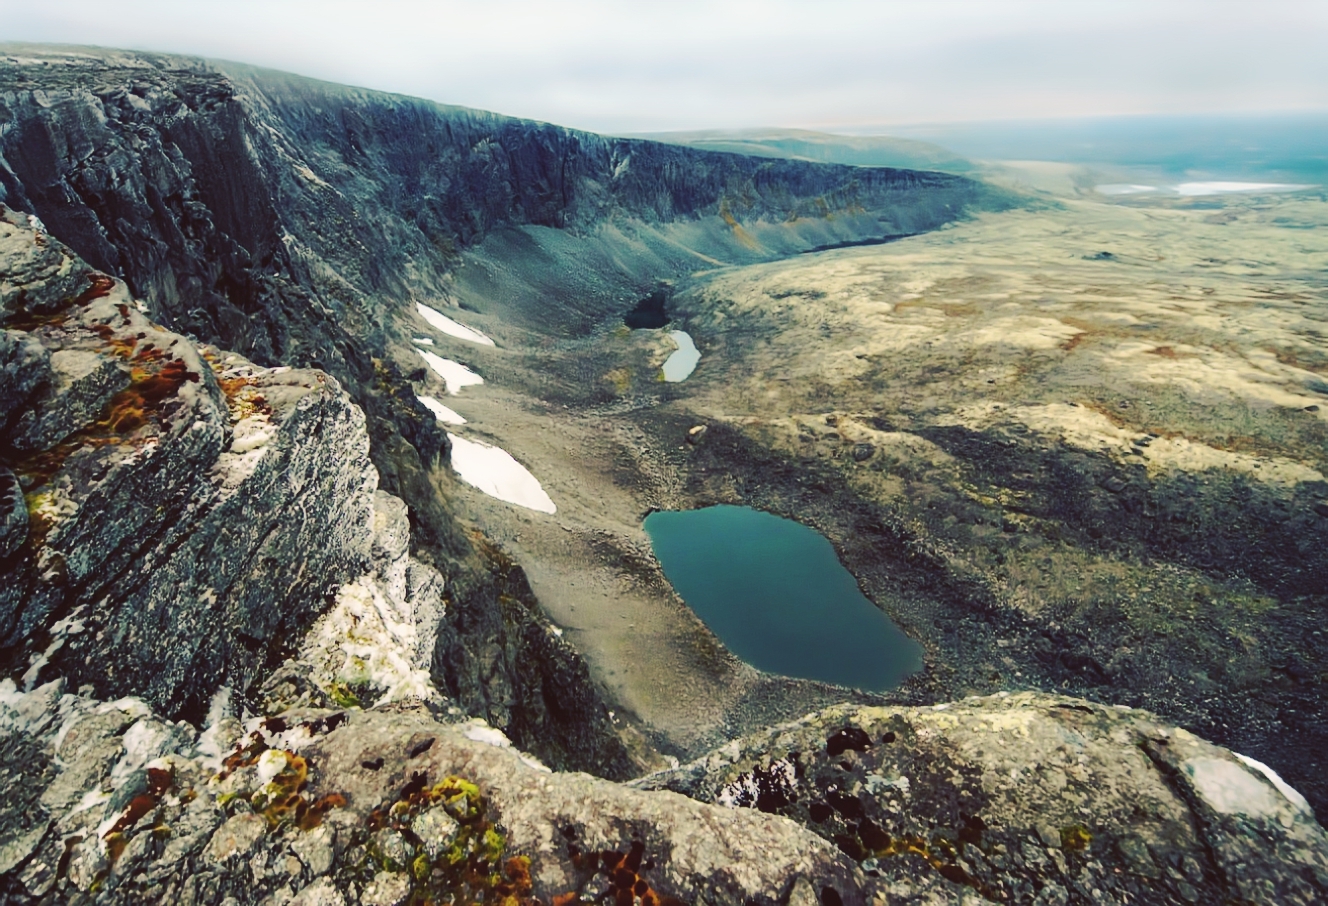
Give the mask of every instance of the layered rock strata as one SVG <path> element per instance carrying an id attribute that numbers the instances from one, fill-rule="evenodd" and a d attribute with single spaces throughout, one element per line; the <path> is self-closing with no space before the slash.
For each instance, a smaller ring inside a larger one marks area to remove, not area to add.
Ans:
<path id="1" fill-rule="evenodd" d="M 9 530 L 0 589 L 0 640 L 6 664 L 29 688 L 56 674 L 106 697 L 138 694 L 170 716 L 201 715 L 211 690 L 224 683 L 247 688 L 288 638 L 310 622 L 336 587 L 367 568 L 375 472 L 369 461 L 363 416 L 332 378 L 318 372 L 259 368 L 239 357 L 196 345 L 148 321 L 123 284 L 90 269 L 26 217 L 7 210 L 0 214 L 5 341 L 17 366 L 5 370 L 4 464 L 22 492 L 28 525 Z"/>

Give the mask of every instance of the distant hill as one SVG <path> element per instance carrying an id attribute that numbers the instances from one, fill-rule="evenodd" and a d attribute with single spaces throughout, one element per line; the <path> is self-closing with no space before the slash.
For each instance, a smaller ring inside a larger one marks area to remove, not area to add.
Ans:
<path id="1" fill-rule="evenodd" d="M 978 168 L 974 163 L 938 145 L 922 141 L 884 136 L 849 136 L 794 129 L 749 129 L 664 132 L 638 135 L 634 137 L 710 150 L 750 155 L 862 166 L 929 170 L 963 174 L 974 173 Z"/>

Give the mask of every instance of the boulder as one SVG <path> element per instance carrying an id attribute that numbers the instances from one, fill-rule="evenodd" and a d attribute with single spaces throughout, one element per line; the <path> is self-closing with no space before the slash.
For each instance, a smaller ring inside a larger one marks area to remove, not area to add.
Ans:
<path id="1" fill-rule="evenodd" d="M 670 789 L 741 811 L 752 810 L 791 818 L 835 846 L 864 870 L 872 895 L 907 898 L 929 890 L 946 903 L 977 895 L 997 902 L 1188 903 L 1251 902 L 1312 904 L 1328 898 L 1328 839 L 1303 798 L 1264 765 L 1211 744 L 1144 711 L 1039 693 L 986 696 L 928 708 L 840 706 L 732 743 L 690 764 L 633 782 L 640 789 Z"/>

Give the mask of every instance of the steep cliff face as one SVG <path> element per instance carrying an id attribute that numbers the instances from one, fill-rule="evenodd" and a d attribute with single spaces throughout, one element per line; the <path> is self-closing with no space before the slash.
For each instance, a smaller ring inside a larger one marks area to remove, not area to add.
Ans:
<path id="1" fill-rule="evenodd" d="M 502 227 L 530 225 L 587 232 L 614 218 L 660 225 L 675 221 L 707 221 L 717 235 L 757 222 L 791 223 L 839 214 L 835 235 L 844 240 L 934 228 L 985 197 L 978 183 L 943 174 L 765 160 L 603 136 L 279 74 L 182 58 L 108 51 L 78 53 L 11 47 L 0 69 L 0 201 L 40 215 L 54 233 L 95 266 L 121 277 L 172 327 L 222 342 L 259 361 L 316 362 L 334 373 L 363 368 L 406 297 L 444 290 L 458 253 Z M 788 246 L 799 248 L 798 232 L 790 231 Z M 664 274 L 630 274 L 646 282 Z"/>
<path id="2" fill-rule="evenodd" d="M 458 703 L 495 721 L 554 765 L 625 777 L 632 768 L 577 653 L 552 641 L 527 589 L 513 614 L 487 596 L 489 587 L 520 580 L 459 568 L 447 593 L 436 570 L 410 556 L 410 527 L 404 502 L 378 491 L 363 414 L 331 376 L 315 371 L 259 367 L 232 353 L 198 345 L 147 320 L 124 284 L 90 268 L 31 216 L 0 209 L 0 432 L 0 669 L 25 689 L 57 676 L 102 697 L 139 695 L 169 717 L 200 720 L 219 687 L 250 696 L 285 656 L 313 645 L 296 674 L 327 704 L 331 688 L 373 702 L 401 691 L 436 701 L 429 674 L 437 659 L 439 677 L 476 672 L 475 659 L 490 664 L 486 683 L 445 683 Z M 466 648 L 470 623 L 447 618 L 446 596 L 471 613 L 488 605 L 488 645 Z M 305 630 L 335 601 L 341 616 L 308 643 Z"/>
<path id="3" fill-rule="evenodd" d="M 173 716 L 200 715 L 212 690 L 223 681 L 246 687 L 287 636 L 312 619 L 334 587 L 364 570 L 374 474 L 362 415 L 332 378 L 316 372 L 257 368 L 241 358 L 196 345 L 148 321 L 122 283 L 91 270 L 22 215 L 6 210 L 0 214 L 0 248 L 4 249 L 3 337 L 16 368 L 4 372 L 5 396 L 17 403 L 4 411 L 4 475 L 22 494 L 25 515 L 6 537 L 0 615 L 6 671 L 32 685 L 48 670 L 109 697 L 137 693 Z"/>
<path id="4" fill-rule="evenodd" d="M 597 135 L 269 72 L 178 57 L 93 49 L 77 51 L 10 45 L 0 58 L 0 202 L 41 217 L 49 231 L 95 267 L 120 279 L 159 323 L 269 365 L 318 367 L 335 377 L 364 412 L 382 488 L 409 501 L 414 543 L 449 572 L 473 578 L 459 586 L 474 599 L 451 610 L 440 666 L 465 705 L 496 717 L 509 712 L 518 741 L 534 747 L 539 736 L 517 733 L 518 726 L 546 726 L 545 694 L 520 667 L 548 656 L 543 632 L 528 625 L 529 600 L 497 621 L 479 611 L 504 597 L 503 582 L 449 511 L 430 474 L 448 452 L 447 436 L 407 388 L 408 326 L 415 299 L 511 298 L 511 316 L 538 324 L 560 319 L 559 330 L 586 331 L 662 280 L 718 263 L 755 261 L 823 245 L 930 229 L 960 215 L 966 206 L 999 203 L 989 191 L 958 176 L 749 158 Z M 501 639 L 502 656 L 483 668 L 457 661 L 458 653 L 490 647 Z M 496 665 L 511 697 L 483 693 L 472 679 Z M 486 283 L 494 270 L 510 281 L 497 288 Z"/>

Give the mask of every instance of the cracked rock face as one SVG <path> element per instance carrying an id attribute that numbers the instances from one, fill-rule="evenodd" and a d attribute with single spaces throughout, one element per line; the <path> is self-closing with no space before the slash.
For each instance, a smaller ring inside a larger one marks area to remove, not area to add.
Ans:
<path id="1" fill-rule="evenodd" d="M 791 818 L 834 844 L 867 872 L 871 889 L 909 903 L 929 890 L 948 903 L 966 892 L 1000 902 L 1189 903 L 1239 902 L 1316 903 L 1328 895 L 1328 840 L 1303 798 L 1267 768 L 1158 720 L 1145 712 L 1034 692 L 978 698 L 927 708 L 840 707 L 729 744 L 692 764 L 635 781 L 637 788 L 670 789 L 740 810 L 752 809 Z"/>
<path id="2" fill-rule="evenodd" d="M 173 716 L 200 712 L 217 685 L 250 686 L 283 637 L 308 625 L 337 584 L 366 570 L 375 473 L 369 462 L 363 416 L 333 380 L 319 372 L 258 368 L 238 357 L 199 346 L 148 321 L 122 284 L 92 271 L 22 214 L 0 212 L 0 255 L 5 263 L 3 304 L 6 346 L 22 367 L 4 368 L 0 394 L 25 404 L 7 412 L 0 505 L 4 518 L 0 567 L 0 650 L 7 667 L 30 689 L 51 675 L 94 686 L 102 696 L 140 695 Z"/>
<path id="3" fill-rule="evenodd" d="M 383 904 L 468 891 L 476 902 L 505 891 L 523 903 L 576 902 L 625 890 L 648 890 L 658 903 L 786 903 L 793 890 L 834 888 L 845 904 L 865 903 L 859 870 L 830 844 L 785 818 L 703 804 L 673 793 L 643 792 L 581 774 L 555 774 L 512 748 L 501 734 L 477 722 L 444 724 L 419 705 L 366 711 L 299 709 L 244 724 L 225 719 L 201 739 L 191 728 L 162 721 L 136 698 L 107 703 L 67 693 L 59 681 L 25 694 L 8 685 L 0 689 L 0 741 L 26 757 L 5 770 L 0 806 L 0 903 L 27 903 L 42 897 L 80 903 L 306 903 Z M 202 751 L 228 727 L 230 737 L 217 758 Z M 453 872 L 453 864 L 482 869 L 478 875 Z"/>
<path id="4" fill-rule="evenodd" d="M 104 702 L 71 693 L 57 680 L 26 693 L 0 685 L 0 743 L 21 756 L 0 770 L 0 902 L 157 903 L 393 903 L 513 897 L 520 904 L 618 901 L 618 891 L 635 890 L 634 902 L 806 906 L 830 903 L 1318 903 L 1328 889 L 1328 841 L 1301 798 L 1265 768 L 1137 711 L 1034 693 L 967 700 L 942 707 L 832 709 L 725 746 L 691 765 L 625 785 L 573 773 L 551 773 L 481 721 L 444 718 L 420 702 L 340 709 L 299 707 L 242 721 L 223 715 L 203 733 L 162 719 L 137 699 Z"/>

